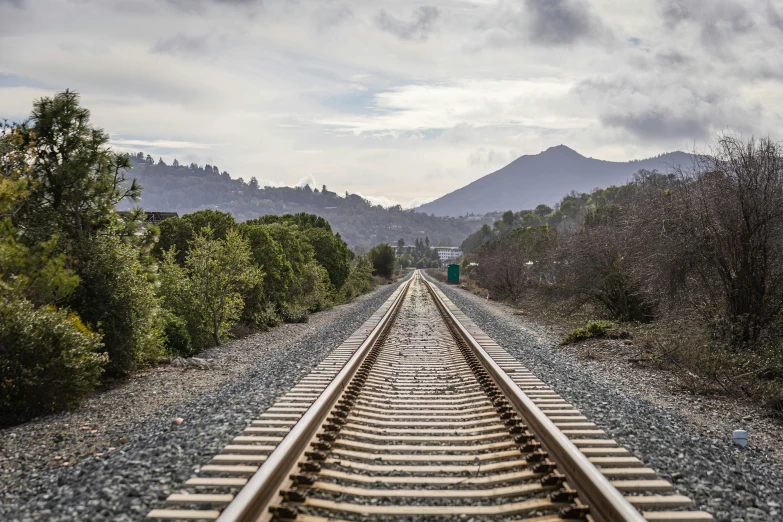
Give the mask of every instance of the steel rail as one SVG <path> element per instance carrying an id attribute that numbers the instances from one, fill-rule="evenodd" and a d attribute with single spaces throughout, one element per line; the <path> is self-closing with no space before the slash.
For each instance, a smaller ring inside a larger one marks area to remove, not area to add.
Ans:
<path id="1" fill-rule="evenodd" d="M 569 439 L 535 404 L 513 381 L 509 375 L 503 370 L 481 346 L 456 317 L 436 293 L 432 283 L 422 278 L 438 306 L 448 318 L 511 404 L 513 405 L 557 465 L 557 469 L 565 475 L 568 481 L 577 491 L 581 500 L 589 506 L 590 514 L 596 522 L 645 522 L 647 521 Z"/>
<path id="2" fill-rule="evenodd" d="M 314 436 L 344 391 L 381 334 L 387 327 L 399 308 L 413 280 L 412 276 L 404 285 L 397 297 L 377 325 L 334 379 L 313 403 L 269 456 L 264 463 L 218 517 L 216 522 L 253 522 L 261 517 Z"/>

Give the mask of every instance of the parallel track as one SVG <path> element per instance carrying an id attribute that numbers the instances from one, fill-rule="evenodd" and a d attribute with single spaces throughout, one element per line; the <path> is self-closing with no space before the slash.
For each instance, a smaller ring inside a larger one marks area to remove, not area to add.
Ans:
<path id="1" fill-rule="evenodd" d="M 579 518 L 600 521 L 713 521 L 708 513 L 684 510 L 692 503 L 613 440 L 499 347 L 451 303 L 440 290 L 417 274 L 398 289 L 371 319 L 278 402 L 250 426 L 185 485 L 187 489 L 166 499 L 171 508 L 151 510 L 147 518 L 231 522 L 279 519 L 315 522 L 331 520 L 535 520 L 540 522 Z"/>

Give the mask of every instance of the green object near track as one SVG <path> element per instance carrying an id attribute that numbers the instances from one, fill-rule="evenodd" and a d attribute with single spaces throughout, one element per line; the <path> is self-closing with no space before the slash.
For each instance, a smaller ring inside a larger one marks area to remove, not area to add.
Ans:
<path id="1" fill-rule="evenodd" d="M 458 284 L 459 282 L 460 268 L 460 264 L 449 264 L 447 268 L 447 283 Z"/>

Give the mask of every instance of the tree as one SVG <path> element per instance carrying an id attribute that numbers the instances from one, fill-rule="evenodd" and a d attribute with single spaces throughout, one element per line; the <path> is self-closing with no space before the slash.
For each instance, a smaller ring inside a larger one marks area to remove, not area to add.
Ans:
<path id="1" fill-rule="evenodd" d="M 81 244 L 77 253 L 80 262 L 77 267 L 80 282 L 69 301 L 70 305 L 78 311 L 83 321 L 93 329 L 103 334 L 103 341 L 109 356 L 107 370 L 114 374 L 125 374 L 153 362 L 163 355 L 164 342 L 159 301 L 155 294 L 154 285 L 139 258 L 139 251 L 131 244 L 125 242 L 115 234 L 102 234 L 91 241 Z"/>
<path id="2" fill-rule="evenodd" d="M 322 266 L 326 269 L 330 280 L 333 286 L 338 289 L 343 285 L 350 271 L 350 252 L 346 245 L 340 238 L 333 235 L 324 228 L 311 228 L 304 231 L 304 237 L 313 248 L 315 259 Z"/>
<path id="3" fill-rule="evenodd" d="M 394 272 L 396 258 L 394 249 L 388 243 L 382 243 L 372 248 L 368 254 L 373 266 L 373 274 L 388 278 L 391 278 Z"/>
<path id="4" fill-rule="evenodd" d="M 260 188 L 259 185 L 258 181 L 255 176 L 253 176 L 250 181 L 249 184 L 249 188 L 256 190 Z"/>
<path id="5" fill-rule="evenodd" d="M 31 166 L 27 175 L 33 183 L 30 196 L 14 219 L 14 223 L 26 232 L 26 236 L 34 241 L 62 231 L 62 239 L 78 241 L 92 236 L 96 231 L 109 225 L 116 204 L 125 199 L 137 200 L 142 189 L 135 180 L 128 181 L 124 174 L 130 166 L 129 155 L 112 153 L 108 146 L 109 136 L 103 130 L 92 127 L 89 122 L 90 112 L 79 105 L 79 95 L 72 91 L 66 91 L 51 98 L 43 97 L 35 102 L 30 120 L 19 126 L 18 131 L 22 138 L 18 145 L 23 149 L 30 149 Z"/>
<path id="6" fill-rule="evenodd" d="M 251 262 L 257 267 L 264 272 L 263 284 L 257 282 L 248 292 L 243 313 L 243 321 L 260 326 L 275 322 L 276 317 L 271 317 L 269 308 L 271 307 L 271 313 L 278 314 L 284 307 L 289 287 L 292 283 L 293 273 L 292 267 L 287 259 L 282 245 L 273 238 L 268 225 L 252 225 L 242 224 L 239 229 L 248 243 L 251 255 Z"/>
<path id="7" fill-rule="evenodd" d="M 656 206 L 635 221 L 640 228 L 647 222 L 652 226 L 643 228 L 646 245 L 644 260 L 648 260 L 640 277 L 653 280 L 662 288 L 671 290 L 666 300 L 673 299 L 701 315 L 717 336 L 737 348 L 753 348 L 778 320 L 783 306 L 783 149 L 769 138 L 744 140 L 725 135 L 720 137 L 709 156 L 699 156 L 692 169 L 678 171 L 679 182 L 663 190 L 655 200 Z"/>
<path id="8" fill-rule="evenodd" d="M 199 233 L 209 227 L 212 231 L 213 236 L 217 239 L 224 239 L 229 231 L 236 226 L 236 222 L 231 214 L 224 212 L 207 209 L 182 216 L 181 218 L 175 217 L 164 220 L 159 226 L 160 232 L 158 241 L 153 249 L 153 253 L 158 259 L 162 259 L 164 253 L 168 251 L 172 246 L 176 249 L 178 262 L 183 266 L 191 242 Z"/>
<path id="9" fill-rule="evenodd" d="M 405 242 L 403 238 L 399 238 L 397 242 L 397 255 L 400 256 L 404 253 Z"/>
<path id="10" fill-rule="evenodd" d="M 533 213 L 539 217 L 542 221 L 544 219 L 553 212 L 553 209 L 547 205 L 543 204 L 540 204 L 534 209 Z"/>
<path id="11" fill-rule="evenodd" d="M 226 338 L 231 327 L 240 319 L 244 305 L 243 294 L 261 280 L 262 274 L 251 262 L 251 253 L 248 244 L 235 229 L 229 230 L 224 239 L 217 239 L 211 228 L 207 227 L 191 241 L 184 268 L 176 263 L 176 252 L 174 247 L 165 253 L 161 273 L 161 290 L 166 306 L 178 315 L 184 317 L 192 333 L 191 337 L 201 346 L 206 345 L 209 338 L 215 345 L 220 345 Z"/>

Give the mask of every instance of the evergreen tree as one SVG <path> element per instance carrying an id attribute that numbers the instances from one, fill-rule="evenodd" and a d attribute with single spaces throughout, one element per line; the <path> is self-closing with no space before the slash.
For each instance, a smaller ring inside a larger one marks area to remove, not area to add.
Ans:
<path id="1" fill-rule="evenodd" d="M 98 230 L 109 224 L 116 204 L 125 199 L 138 200 L 142 189 L 134 180 L 127 182 L 125 173 L 130 167 L 129 155 L 113 153 L 108 146 L 109 136 L 102 130 L 91 127 L 89 110 L 79 106 L 79 95 L 72 91 L 66 91 L 51 98 L 43 97 L 35 102 L 30 120 L 20 126 L 18 130 L 22 138 L 18 146 L 31 149 L 32 162 L 27 176 L 32 186 L 31 193 L 15 218 L 15 224 L 25 231 L 29 239 L 36 240 L 62 231 L 66 240 L 82 240 L 90 237 Z"/>

